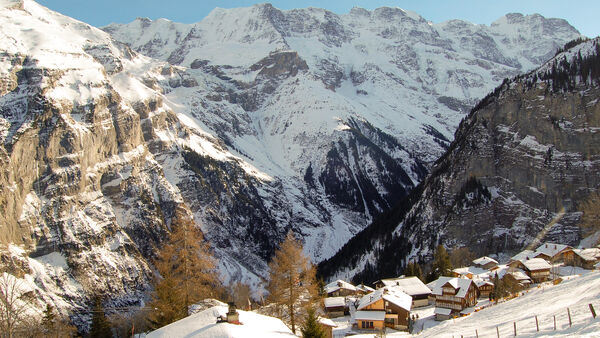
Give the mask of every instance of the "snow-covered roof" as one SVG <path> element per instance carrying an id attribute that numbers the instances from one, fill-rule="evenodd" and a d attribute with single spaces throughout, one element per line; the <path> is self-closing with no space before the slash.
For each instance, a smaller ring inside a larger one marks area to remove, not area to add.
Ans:
<path id="1" fill-rule="evenodd" d="M 407 294 L 411 296 L 421 295 L 426 294 L 430 294 L 431 290 L 417 277 L 412 276 L 410 277 L 399 278 L 395 280 L 395 284 L 389 287 L 391 289 L 398 289 Z"/>
<path id="2" fill-rule="evenodd" d="M 524 250 L 522 251 L 511 258 L 512 261 L 523 261 L 534 257 L 534 252 L 531 250 Z"/>
<path id="3" fill-rule="evenodd" d="M 324 299 L 324 305 L 326 308 L 337 307 L 341 307 L 345 306 L 345 298 L 343 297 L 329 297 Z"/>
<path id="4" fill-rule="evenodd" d="M 246 311 L 238 310 L 240 325 L 228 323 L 216 323 L 217 316 L 225 316 L 228 310 L 227 306 L 215 306 L 187 317 L 163 327 L 148 334 L 147 338 L 198 337 L 296 337 L 284 323 L 280 319 Z"/>
<path id="5" fill-rule="evenodd" d="M 440 277 L 438 281 L 443 278 L 445 279 L 445 283 L 443 280 L 435 284 L 435 288 L 434 288 L 432 293 L 435 295 L 443 295 L 443 285 L 450 284 L 453 288 L 458 290 L 455 296 L 463 299 L 466 295 L 470 286 L 473 282 L 471 279 L 451 277 Z"/>
<path id="6" fill-rule="evenodd" d="M 527 269 L 530 271 L 541 270 L 547 269 L 551 269 L 551 265 L 545 260 L 541 258 L 533 258 L 531 259 L 522 261 L 522 263 L 525 267 Z"/>
<path id="7" fill-rule="evenodd" d="M 360 299 L 359 304 L 357 308 L 359 310 L 364 308 L 376 302 L 381 299 L 389 302 L 410 312 L 412 305 L 412 297 L 401 291 L 401 290 L 384 287 L 380 289 L 368 294 L 364 296 Z"/>
<path id="8" fill-rule="evenodd" d="M 463 267 L 454 269 L 453 272 L 459 275 L 465 275 L 469 274 L 482 276 L 483 277 L 488 275 L 490 271 L 479 267 L 470 266 L 468 267 Z"/>
<path id="9" fill-rule="evenodd" d="M 498 260 L 497 262 L 495 259 L 485 256 L 483 256 L 474 260 L 473 261 L 474 264 L 482 266 L 487 264 L 490 263 L 498 264 Z"/>
<path id="10" fill-rule="evenodd" d="M 356 288 L 357 290 L 365 292 L 371 292 L 375 291 L 375 289 L 370 287 L 363 284 L 359 284 L 361 285 L 357 285 Z"/>
<path id="11" fill-rule="evenodd" d="M 570 248 L 572 248 L 570 246 L 562 244 L 550 243 L 546 242 L 548 243 L 544 243 L 537 248 L 534 254 L 534 256 L 538 255 L 539 254 L 543 254 L 549 257 L 553 257 L 557 254 L 565 249 Z"/>
<path id="12" fill-rule="evenodd" d="M 353 285 L 349 283 L 342 280 L 337 280 L 333 282 L 328 284 L 324 287 L 324 289 L 326 293 L 330 293 L 336 291 L 340 289 L 348 289 L 354 291 L 356 291 L 356 287 Z"/>
<path id="13" fill-rule="evenodd" d="M 337 327 L 337 324 L 330 319 L 329 318 L 319 317 L 318 320 L 319 323 L 326 326 L 333 327 Z"/>
<path id="14" fill-rule="evenodd" d="M 450 315 L 452 310 L 448 308 L 444 308 L 436 307 L 434 310 L 434 314 L 445 315 Z"/>
<path id="15" fill-rule="evenodd" d="M 522 270 L 518 269 L 517 270 L 511 271 L 510 274 L 517 280 L 523 283 L 530 282 L 531 280 L 529 276 L 525 274 Z"/>
<path id="16" fill-rule="evenodd" d="M 474 281 L 477 286 L 477 287 L 481 287 L 485 285 L 491 285 L 493 286 L 494 284 L 488 281 L 481 279 L 477 279 L 479 280 L 474 280 Z"/>
<path id="17" fill-rule="evenodd" d="M 354 316 L 355 320 L 372 320 L 383 321 L 385 318 L 385 311 L 356 311 Z"/>
<path id="18" fill-rule="evenodd" d="M 600 259 L 600 248 L 589 248 L 585 249 L 573 249 L 573 252 L 579 256 L 583 259 L 589 261 L 595 261 L 599 259 Z"/>

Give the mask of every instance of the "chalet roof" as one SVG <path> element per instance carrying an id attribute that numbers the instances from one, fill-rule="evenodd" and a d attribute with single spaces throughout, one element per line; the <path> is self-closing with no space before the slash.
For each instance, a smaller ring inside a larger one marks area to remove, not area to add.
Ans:
<path id="1" fill-rule="evenodd" d="M 359 302 L 357 309 L 360 310 L 382 299 L 408 311 L 410 311 L 412 304 L 412 297 L 408 295 L 400 290 L 396 289 L 390 289 L 385 287 L 370 293 L 362 297 Z"/>
<path id="2" fill-rule="evenodd" d="M 522 270 L 518 269 L 517 270 L 509 272 L 517 281 L 524 282 L 531 282 L 531 280 L 529 276 L 525 274 Z"/>
<path id="3" fill-rule="evenodd" d="M 337 324 L 330 319 L 329 318 L 319 317 L 318 320 L 319 323 L 326 326 L 333 327 L 337 327 Z"/>
<path id="4" fill-rule="evenodd" d="M 356 291 L 356 287 L 353 285 L 349 283 L 342 280 L 337 280 L 333 282 L 326 285 L 325 285 L 324 289 L 326 293 L 329 293 L 334 292 L 340 289 L 346 289 L 354 291 Z"/>
<path id="5" fill-rule="evenodd" d="M 583 259 L 587 261 L 595 261 L 600 259 L 600 248 L 588 248 L 586 249 L 572 249 L 574 253 L 581 257 Z"/>
<path id="6" fill-rule="evenodd" d="M 469 274 L 478 275 L 482 277 L 489 275 L 490 271 L 479 267 L 470 266 L 468 267 L 463 267 L 454 269 L 453 272 L 458 274 L 461 275 L 465 275 Z"/>
<path id="7" fill-rule="evenodd" d="M 354 316 L 355 320 L 372 320 L 383 321 L 385 318 L 385 311 L 356 311 Z"/>
<path id="8" fill-rule="evenodd" d="M 538 254 L 542 254 L 546 255 L 551 258 L 563 250 L 571 247 L 567 245 L 546 242 L 539 246 L 536 250 L 533 256 L 537 256 Z"/>
<path id="9" fill-rule="evenodd" d="M 448 308 L 444 308 L 436 307 L 434 310 L 434 314 L 445 315 L 450 315 L 452 311 L 452 310 Z"/>
<path id="10" fill-rule="evenodd" d="M 464 298 L 466 295 L 470 286 L 474 282 L 470 279 L 462 278 L 440 277 L 440 279 L 445 278 L 450 278 L 444 282 L 436 283 L 435 287 L 432 293 L 435 295 L 443 295 L 443 290 L 442 290 L 445 285 L 451 285 L 456 291 L 457 289 L 456 297 L 460 298 Z"/>
<path id="11" fill-rule="evenodd" d="M 531 250 L 524 250 L 522 251 L 511 258 L 512 261 L 523 261 L 534 257 L 534 252 Z"/>
<path id="12" fill-rule="evenodd" d="M 365 292 L 372 292 L 376 290 L 372 288 L 363 284 L 359 284 L 361 285 L 357 285 L 356 288 L 357 290 Z"/>
<path id="13" fill-rule="evenodd" d="M 474 260 L 473 261 L 474 264 L 482 266 L 487 264 L 490 263 L 498 264 L 498 260 L 497 262 L 495 259 L 485 256 L 483 256 Z"/>
<path id="14" fill-rule="evenodd" d="M 339 307 L 343 307 L 346 305 L 345 298 L 343 297 L 327 297 L 329 298 L 324 298 L 324 304 L 325 308 Z"/>
<path id="15" fill-rule="evenodd" d="M 418 277 L 413 276 L 409 277 L 399 278 L 395 279 L 395 284 L 389 287 L 391 289 L 398 289 L 407 294 L 411 296 L 422 295 L 426 295 L 431 294 L 431 291 Z"/>
<path id="16" fill-rule="evenodd" d="M 545 260 L 541 258 L 533 258 L 531 259 L 522 261 L 522 263 L 527 270 L 532 271 L 540 270 L 551 269 L 551 265 Z"/>
<path id="17" fill-rule="evenodd" d="M 477 286 L 477 287 L 481 287 L 485 285 L 493 285 L 491 286 L 495 285 L 491 282 L 485 280 L 479 279 L 478 280 L 474 280 L 474 281 Z"/>

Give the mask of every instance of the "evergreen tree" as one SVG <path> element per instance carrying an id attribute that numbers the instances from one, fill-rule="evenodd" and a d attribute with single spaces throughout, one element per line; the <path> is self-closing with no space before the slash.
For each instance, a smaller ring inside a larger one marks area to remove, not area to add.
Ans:
<path id="1" fill-rule="evenodd" d="M 308 258 L 304 255 L 301 243 L 295 239 L 293 233 L 290 231 L 269 264 L 270 275 L 267 287 L 268 294 L 268 300 L 275 304 L 284 306 L 288 314 L 292 332 L 296 333 L 296 323 L 300 308 L 303 305 L 310 304 L 311 300 L 306 297 L 317 299 L 317 293 L 315 269 Z"/>
<path id="2" fill-rule="evenodd" d="M 452 276 L 452 267 L 449 256 L 444 246 L 440 244 L 437 248 L 434 254 L 434 259 L 431 272 L 428 279 L 430 281 L 436 280 L 441 276 Z"/>
<path id="3" fill-rule="evenodd" d="M 325 338 L 326 335 L 322 327 L 318 322 L 318 319 L 315 312 L 314 308 L 308 308 L 307 318 L 303 325 L 301 329 L 302 337 L 305 338 Z"/>
<path id="4" fill-rule="evenodd" d="M 404 275 L 408 277 L 411 276 L 415 276 L 421 280 L 423 280 L 423 275 L 422 270 L 420 266 L 417 262 L 412 261 L 408 263 L 406 268 L 404 272 Z"/>
<path id="5" fill-rule="evenodd" d="M 192 219 L 186 215 L 184 211 L 178 209 L 171 225 L 172 231 L 167 241 L 160 250 L 155 264 L 161 277 L 155 279 L 155 288 L 150 305 L 152 311 L 149 316 L 149 320 L 153 328 L 158 328 L 187 316 L 189 306 L 205 298 L 213 296 L 213 291 L 217 284 L 218 280 L 214 271 L 215 263 L 209 247 Z"/>
<path id="6" fill-rule="evenodd" d="M 111 327 L 109 322 L 106 317 L 103 306 L 102 302 L 102 298 L 100 296 L 96 296 L 94 302 L 94 307 L 92 313 L 92 322 L 89 334 L 91 338 L 108 338 L 112 337 Z"/>

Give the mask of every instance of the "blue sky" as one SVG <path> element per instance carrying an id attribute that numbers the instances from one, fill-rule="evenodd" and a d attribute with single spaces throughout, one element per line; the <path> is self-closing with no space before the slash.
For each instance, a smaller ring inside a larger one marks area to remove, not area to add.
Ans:
<path id="1" fill-rule="evenodd" d="M 346 13 L 355 6 L 371 9 L 383 6 L 398 7 L 416 12 L 429 21 L 440 22 L 450 19 L 461 19 L 480 24 L 489 24 L 502 15 L 512 12 L 527 14 L 539 13 L 547 17 L 557 17 L 565 19 L 586 36 L 593 37 L 600 35 L 600 1 L 596 0 L 432 0 L 334 0 L 324 1 L 274 0 L 270 2 L 277 8 L 284 9 L 311 7 L 325 8 L 337 13 Z M 189 23 L 200 21 L 215 7 L 229 8 L 250 6 L 265 1 L 247 0 L 121 0 L 38 0 L 42 5 L 95 26 L 103 26 L 113 22 L 122 23 L 133 21 L 136 17 L 163 18 L 178 22 Z"/>

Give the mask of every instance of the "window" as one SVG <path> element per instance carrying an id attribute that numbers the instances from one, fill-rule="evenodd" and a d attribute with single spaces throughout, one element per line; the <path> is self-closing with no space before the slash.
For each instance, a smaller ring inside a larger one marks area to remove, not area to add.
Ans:
<path id="1" fill-rule="evenodd" d="M 369 328 L 373 328 L 374 327 L 374 323 L 372 321 L 368 322 L 369 324 Z"/>

